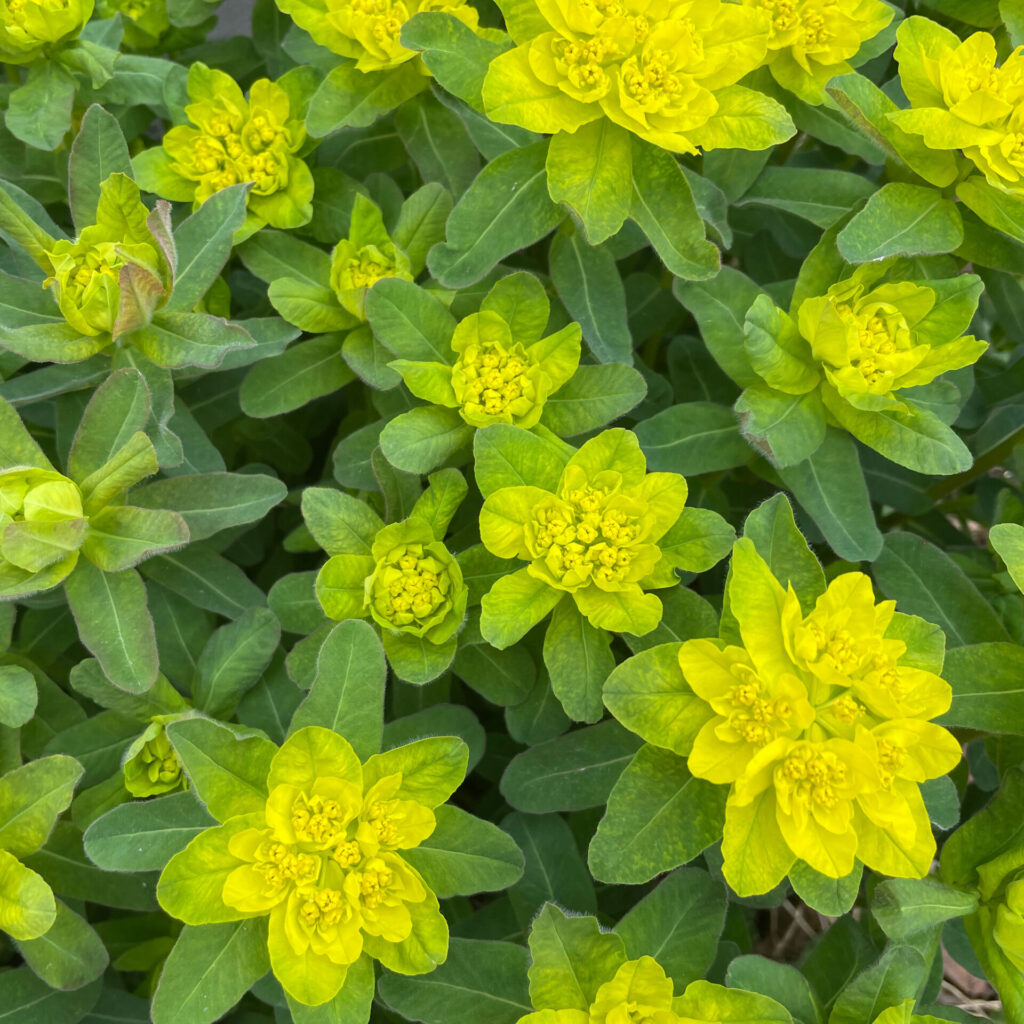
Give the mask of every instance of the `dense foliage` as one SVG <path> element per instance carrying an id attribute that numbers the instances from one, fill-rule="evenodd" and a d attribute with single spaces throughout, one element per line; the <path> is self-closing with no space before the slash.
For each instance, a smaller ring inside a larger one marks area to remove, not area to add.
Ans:
<path id="1" fill-rule="evenodd" d="M 922 1024 L 1024 1021 L 1024 5 L 1023 0 L 254 0 L 250 31 L 229 38 L 215 0 L 0 0 L 0 577 L 0 1020 L 8 1024 Z"/>

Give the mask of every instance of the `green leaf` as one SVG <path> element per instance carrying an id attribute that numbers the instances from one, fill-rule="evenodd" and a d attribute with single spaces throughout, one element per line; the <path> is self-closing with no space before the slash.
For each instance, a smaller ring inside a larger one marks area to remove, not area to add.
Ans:
<path id="1" fill-rule="evenodd" d="M 419 406 L 388 421 L 380 435 L 381 450 L 392 465 L 406 472 L 421 474 L 429 473 L 456 455 L 472 441 L 473 428 L 466 424 L 456 410 L 432 406 Z"/>
<path id="2" fill-rule="evenodd" d="M 155 580 L 198 607 L 234 619 L 248 608 L 266 603 L 265 595 L 236 564 L 218 555 L 205 546 L 192 545 L 185 549 L 168 555 L 160 555 L 141 564 L 146 577 Z"/>
<path id="3" fill-rule="evenodd" d="M 275 615 L 267 608 L 250 608 L 233 621 L 217 629 L 206 643 L 197 661 L 192 693 L 195 707 L 211 716 L 224 719 L 232 717 L 239 701 L 246 691 L 254 685 L 268 666 L 280 639 L 281 629 Z"/>
<path id="4" fill-rule="evenodd" d="M 921 953 L 911 946 L 890 945 L 876 963 L 850 981 L 839 994 L 829 1018 L 829 1024 L 861 1024 L 865 1021 L 873 1021 L 886 1009 L 918 995 L 926 980 L 927 968 Z"/>
<path id="5" fill-rule="evenodd" d="M 210 369 L 218 367 L 228 352 L 252 347 L 255 341 L 244 329 L 221 318 L 201 313 L 183 312 L 160 312 L 149 325 L 125 335 L 125 340 L 140 350 L 146 357 L 159 366 L 173 368 L 192 366 Z"/>
<path id="6" fill-rule="evenodd" d="M 855 902 L 860 890 L 863 869 L 859 861 L 851 873 L 843 878 L 834 879 L 817 872 L 802 861 L 797 861 L 790 871 L 789 878 L 797 895 L 814 910 L 827 916 L 836 917 L 849 913 Z"/>
<path id="7" fill-rule="evenodd" d="M 513 758 L 506 769 L 500 784 L 501 793 L 512 807 L 532 814 L 579 810 L 604 804 L 616 781 L 641 745 L 640 740 L 614 721 L 605 721 L 534 746 Z"/>
<path id="8" fill-rule="evenodd" d="M 40 937 L 17 942 L 17 947 L 28 966 L 53 989 L 71 990 L 82 988 L 103 973 L 109 962 L 108 953 L 98 934 L 85 920 L 58 900 L 56 906 L 56 917 L 51 928 Z"/>
<path id="9" fill-rule="evenodd" d="M 37 60 L 29 70 L 25 83 L 9 94 L 6 115 L 6 126 L 14 137 L 36 149 L 53 150 L 58 147 L 71 127 L 76 84 L 74 78 L 54 60 Z"/>
<path id="10" fill-rule="evenodd" d="M 1024 591 L 1024 526 L 1013 523 L 1001 523 L 992 527 L 989 533 L 989 543 L 1003 561 L 1018 590 Z"/>
<path id="11" fill-rule="evenodd" d="M 44 1020 L 49 1024 L 76 1024 L 84 1018 L 96 1004 L 103 984 L 98 979 L 90 985 L 71 991 L 54 990 L 25 966 L 0 973 L 0 1004 L 3 1008 L 3 1014 L 0 1018 L 4 1024 L 37 1024 Z"/>
<path id="12" fill-rule="evenodd" d="M 625 727 L 649 743 L 654 743 L 683 757 L 688 755 L 698 731 L 714 716 L 712 710 L 691 690 L 684 677 L 678 661 L 680 643 L 663 643 L 643 651 L 617 665 L 605 681 L 603 696 L 605 705 Z"/>
<path id="13" fill-rule="evenodd" d="M 561 231 L 553 238 L 550 255 L 552 281 L 559 296 L 574 320 L 579 321 L 585 341 L 600 362 L 632 364 L 633 359 L 633 343 L 628 324 L 625 291 L 613 257 L 607 249 L 588 246 L 577 231 Z"/>
<path id="14" fill-rule="evenodd" d="M 83 481 L 106 465 L 137 433 L 145 428 L 151 413 L 150 394 L 142 374 L 132 368 L 123 368 L 114 371 L 94 392 L 85 410 L 73 440 L 68 460 L 68 472 L 75 481 Z"/>
<path id="15" fill-rule="evenodd" d="M 828 228 L 874 193 L 875 185 L 864 176 L 846 171 L 812 168 L 768 166 L 736 205 L 742 207 L 751 205 L 768 207 L 785 211 L 807 220 L 821 228 Z"/>
<path id="16" fill-rule="evenodd" d="M 995 733 L 1024 734 L 1024 687 L 1023 683 L 1024 649 L 1015 644 L 992 642 L 953 647 L 947 654 L 942 673 L 953 689 L 952 706 L 938 721 L 947 727 L 961 727 Z M 951 604 L 959 595 L 951 595 Z"/>
<path id="17" fill-rule="evenodd" d="M 872 914 L 888 937 L 898 943 L 940 925 L 947 921 L 973 913 L 979 902 L 978 894 L 954 889 L 932 878 L 918 879 L 888 879 L 880 883 L 873 892 L 871 906 Z"/>
<path id="18" fill-rule="evenodd" d="M 721 836 L 725 813 L 726 789 L 693 777 L 687 769 L 685 760 L 672 753 L 650 745 L 644 745 L 621 775 L 609 795 L 607 809 L 590 844 L 588 860 L 592 873 L 598 880 L 620 884 L 640 884 L 663 872 L 690 861 Z"/>
<path id="19" fill-rule="evenodd" d="M 440 299 L 413 283 L 396 278 L 384 278 L 366 293 L 366 315 L 375 335 L 395 356 L 412 361 L 433 361 L 451 364 L 453 357 L 450 342 L 457 322 Z"/>
<path id="20" fill-rule="evenodd" d="M 340 335 L 331 333 L 301 341 L 279 354 L 257 362 L 250 370 L 242 382 L 239 394 L 241 406 L 246 415 L 256 418 L 268 418 L 290 412 L 339 389 L 354 379 L 354 375 L 341 356 Z"/>
<path id="21" fill-rule="evenodd" d="M 522 946 L 506 942 L 453 938 L 450 943 L 447 961 L 430 973 L 416 978 L 387 973 L 380 979 L 379 994 L 387 1005 L 406 1018 L 432 1024 L 452 1024 L 486 1019 L 487 1024 L 514 1024 L 532 1010 L 527 980 L 528 953 Z"/>
<path id="22" fill-rule="evenodd" d="M 188 524 L 191 541 L 201 540 L 227 528 L 247 524 L 262 519 L 268 511 L 284 499 L 287 489 L 277 478 L 261 474 L 245 473 L 205 473 L 167 478 L 133 489 L 129 497 L 133 505 L 145 508 L 165 508 L 178 512 Z"/>
<path id="23" fill-rule="evenodd" d="M 443 88 L 478 110 L 483 110 L 481 88 L 490 62 L 508 46 L 483 38 L 457 17 L 443 10 L 427 11 L 413 16 L 402 26 L 401 41 L 405 47 L 423 52 L 423 62 Z"/>
<path id="24" fill-rule="evenodd" d="M 338 64 L 320 83 L 310 101 L 306 121 L 306 129 L 312 137 L 321 138 L 342 128 L 358 128 L 367 127 L 427 87 L 430 82 L 411 60 L 395 67 L 368 74 L 351 63 Z"/>
<path id="25" fill-rule="evenodd" d="M 715 957 L 725 921 L 727 903 L 726 886 L 699 868 L 680 868 L 668 875 L 650 892 L 631 908 L 614 928 L 624 941 L 628 956 L 633 960 L 645 955 L 654 957 L 673 981 L 677 990 L 706 975 Z"/>
<path id="26" fill-rule="evenodd" d="M 56 755 L 38 759 L 8 772 L 0 778 L 0 848 L 17 857 L 23 857 L 33 853 L 44 844 L 52 831 L 59 815 L 69 806 L 75 787 L 82 775 L 82 766 L 71 757 Z"/>
<path id="27" fill-rule="evenodd" d="M 768 996 L 787 1008 L 796 1024 L 823 1024 L 824 1018 L 819 999 L 810 983 L 798 969 L 792 965 L 775 962 L 763 956 L 753 955 L 742 955 L 731 961 L 726 974 L 726 981 L 730 988 L 742 989 Z"/>
<path id="28" fill-rule="evenodd" d="M 65 583 L 66 594 L 82 643 L 99 662 L 105 676 L 118 687 L 132 693 L 142 693 L 151 688 L 157 677 L 159 661 L 153 622 L 148 610 L 144 584 L 135 569 L 106 573 L 81 558 Z"/>
<path id="29" fill-rule="evenodd" d="M 33 940 L 43 935 L 53 926 L 58 911 L 52 890 L 42 876 L 24 865 L 7 851 L 0 850 L 0 929 L 12 938 L 19 941 Z"/>
<path id="30" fill-rule="evenodd" d="M 883 538 L 877 527 L 856 447 L 852 439 L 833 429 L 827 433 L 821 446 L 805 461 L 778 471 L 785 485 L 811 517 L 837 555 L 849 561 L 873 561 L 881 553 Z"/>
<path id="31" fill-rule="evenodd" d="M 1018 241 L 1024 241 L 1024 201 L 1019 197 L 992 186 L 982 177 L 975 175 L 956 185 L 956 196 L 984 222 Z"/>
<path id="32" fill-rule="evenodd" d="M 443 805 L 435 811 L 437 822 L 436 830 L 416 848 L 403 852 L 403 858 L 421 873 L 428 885 L 440 899 L 506 889 L 517 881 L 523 874 L 523 855 L 512 838 L 496 826 L 453 806 Z"/>
<path id="33" fill-rule="evenodd" d="M 729 408 L 709 402 L 689 402 L 670 407 L 638 423 L 635 432 L 648 463 L 648 470 L 676 472 L 688 476 L 736 467 L 749 462 L 753 454 L 740 432 L 739 425 Z"/>
<path id="34" fill-rule="evenodd" d="M 553 200 L 566 206 L 580 218 L 589 244 L 598 245 L 620 230 L 630 212 L 632 156 L 631 134 L 607 118 L 602 117 L 578 128 L 574 133 L 560 132 L 551 138 L 546 163 L 549 192 Z"/>
<path id="35" fill-rule="evenodd" d="M 560 437 L 569 437 L 585 433 L 604 426 L 626 414 L 641 402 L 647 393 L 647 386 L 643 377 L 637 370 L 619 363 L 610 363 L 603 365 L 581 365 L 565 384 L 546 400 L 541 420 L 542 424 Z"/>
<path id="36" fill-rule="evenodd" d="M 116 872 L 161 870 L 173 855 L 180 852 L 195 836 L 216 823 L 191 792 L 179 792 L 143 801 L 132 801 L 113 808 L 93 821 L 86 830 L 84 840 L 85 851 L 90 860 L 103 870 Z"/>
<path id="37" fill-rule="evenodd" d="M 452 210 L 447 225 L 447 241 L 434 247 L 428 256 L 428 267 L 438 282 L 447 288 L 465 287 L 479 280 L 508 254 L 533 244 L 554 229 L 562 219 L 563 213 L 549 197 L 545 172 L 546 144 L 539 143 L 508 151 L 491 160 Z"/>
<path id="38" fill-rule="evenodd" d="M 458 117 L 429 93 L 422 93 L 396 110 L 395 125 L 403 144 L 425 180 L 440 182 L 455 198 L 462 194 L 479 171 L 480 157 L 465 127 Z"/>
<path id="39" fill-rule="evenodd" d="M 381 634 L 384 652 L 393 671 L 402 681 L 416 685 L 422 685 L 435 679 L 449 668 L 455 657 L 457 641 L 454 637 L 442 644 L 435 644 L 425 639 L 406 634 L 386 630 Z"/>
<path id="40" fill-rule="evenodd" d="M 611 651 L 611 635 L 607 631 L 593 627 L 581 613 L 573 600 L 563 600 L 556 605 L 544 638 L 543 655 L 553 691 L 569 717 L 575 721 L 596 722 L 604 715 L 601 695 L 603 683 L 615 666 L 615 658 Z"/>
<path id="41" fill-rule="evenodd" d="M 663 556 L 673 568 L 689 572 L 703 572 L 714 566 L 729 554 L 735 539 L 735 531 L 718 513 L 702 508 L 684 508 L 676 522 L 665 534 L 658 543 Z"/>
<path id="42" fill-rule="evenodd" d="M 863 263 L 895 256 L 913 256 L 952 252 L 963 243 L 964 235 L 961 217 L 954 203 L 933 189 L 899 182 L 886 184 L 871 196 L 865 206 L 839 233 L 837 242 L 840 253 L 849 263 Z"/>
<path id="43" fill-rule="evenodd" d="M 702 280 L 713 278 L 720 270 L 721 258 L 717 247 L 706 239 L 706 231 L 687 177 L 675 156 L 653 144 L 633 136 L 632 187 L 630 215 L 642 230 L 669 271 L 681 279 Z"/>
<path id="44" fill-rule="evenodd" d="M 168 725 L 167 734 L 198 797 L 216 820 L 221 822 L 238 815 L 263 812 L 267 797 L 266 784 L 270 763 L 277 749 L 269 740 L 253 736 L 239 739 L 231 729 L 212 720 L 199 717 L 179 720 Z"/>
<path id="45" fill-rule="evenodd" d="M 497 580 L 482 600 L 481 632 L 485 640 L 496 648 L 504 649 L 519 641 L 527 632 L 540 622 L 564 599 L 569 600 L 564 593 L 533 577 L 523 568 Z"/>
<path id="46" fill-rule="evenodd" d="M 81 547 L 82 554 L 100 569 L 108 573 L 125 570 L 158 553 L 181 548 L 189 542 L 189 532 L 185 521 L 176 513 L 166 510 L 141 509 L 124 506 L 104 507 L 90 517 L 88 533 Z"/>
<path id="47" fill-rule="evenodd" d="M 547 437 L 506 424 L 494 424 L 476 432 L 474 436 L 474 471 L 478 487 L 485 498 L 502 487 L 531 485 L 554 491 L 573 452 L 572 448 L 552 436 Z"/>
<path id="48" fill-rule="evenodd" d="M 458 650 L 453 666 L 453 672 L 469 686 L 490 702 L 507 707 L 517 706 L 529 696 L 537 675 L 537 668 L 530 653 L 524 646 L 513 646 L 503 650 L 496 650 L 486 643 L 464 644 Z"/>
<path id="49" fill-rule="evenodd" d="M 131 178 L 131 162 L 127 143 L 117 118 L 94 102 L 86 111 L 82 118 L 79 130 L 71 146 L 69 161 L 69 201 L 73 219 L 79 233 L 86 227 L 95 223 L 101 184 L 113 173 L 122 173 Z"/>
<path id="50" fill-rule="evenodd" d="M 286 994 L 286 999 L 294 1024 L 368 1024 L 375 991 L 375 981 L 373 961 L 365 952 L 355 963 L 350 965 L 346 973 L 344 986 L 333 999 L 319 1006 L 305 1006 Z"/>
<path id="51" fill-rule="evenodd" d="M 188 312 L 194 309 L 213 284 L 231 254 L 233 237 L 245 222 L 247 199 L 250 187 L 249 183 L 241 183 L 217 191 L 174 230 L 174 239 L 178 257 L 171 299 L 165 308 L 167 312 Z"/>
<path id="52" fill-rule="evenodd" d="M 183 929 L 163 967 L 153 998 L 152 1013 L 154 1024 L 208 1024 L 221 1018 L 269 969 L 265 922 L 261 919 L 256 919 L 195 927 L 187 926 Z"/>
<path id="53" fill-rule="evenodd" d="M 821 399 L 816 390 L 802 394 L 788 394 L 765 386 L 754 386 L 746 389 L 737 401 L 735 407 L 743 436 L 778 467 L 785 468 L 797 465 L 812 456 L 820 447 L 826 437 L 826 418 Z"/>
<path id="54" fill-rule="evenodd" d="M 886 535 L 884 548 L 874 565 L 874 574 L 883 593 L 898 602 L 901 611 L 921 617 L 940 626 L 945 633 L 950 647 L 1010 640 L 1006 628 L 972 581 L 948 555 L 927 541 L 908 533 L 895 532 Z"/>
<path id="55" fill-rule="evenodd" d="M 348 740 L 362 761 L 379 751 L 381 745 L 386 667 L 380 641 L 375 630 L 367 623 L 360 620 L 348 620 L 333 626 L 319 650 L 314 678 L 308 695 L 293 715 L 289 728 L 289 735 L 308 725 L 319 725 L 333 730 Z"/>
<path id="56" fill-rule="evenodd" d="M 529 994 L 535 1009 L 573 1009 L 587 1011 L 595 999 L 599 987 L 614 975 L 619 966 L 626 961 L 625 943 L 617 934 L 602 931 L 594 917 L 569 917 L 553 904 L 547 903 L 534 921 L 528 938 L 532 962 L 529 969 Z"/>
<path id="57" fill-rule="evenodd" d="M 38 699 L 37 685 L 34 677 L 30 671 L 18 665 L 0 665 L 0 724 L 12 728 L 19 728 L 31 720 L 36 710 Z"/>

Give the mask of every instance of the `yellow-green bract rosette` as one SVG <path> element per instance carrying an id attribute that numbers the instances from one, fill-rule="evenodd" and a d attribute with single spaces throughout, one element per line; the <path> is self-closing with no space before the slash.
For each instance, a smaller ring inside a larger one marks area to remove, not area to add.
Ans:
<path id="1" fill-rule="evenodd" d="M 531 4 L 506 5 L 506 21 L 516 47 L 492 61 L 483 88 L 484 107 L 491 119 L 544 133 L 571 132 L 602 117 L 663 148 L 682 153 L 724 147 L 761 149 L 792 134 L 792 126 L 781 107 L 764 95 L 736 83 L 766 60 L 771 23 L 764 12 L 720 0 L 614 0 L 608 3 L 579 4 L 573 0 L 538 0 Z"/>
<path id="2" fill-rule="evenodd" d="M 91 17 L 93 10 L 93 0 L 1 0 L 0 5 L 0 62 L 21 65 L 33 62 L 51 48 L 76 36 Z"/>
<path id="3" fill-rule="evenodd" d="M 677 473 L 646 473 L 646 463 L 634 433 L 612 428 L 586 443 L 569 459 L 554 490 L 528 485 L 503 487 L 486 496 L 480 517 L 480 539 L 495 556 L 527 560 L 530 565 L 498 581 L 484 598 L 481 631 L 488 638 L 501 636 L 503 619 L 518 610 L 515 605 L 534 601 L 549 611 L 567 594 L 593 627 L 641 635 L 654 629 L 661 617 L 661 601 L 647 589 L 671 586 L 677 582 L 674 566 L 657 544 L 682 514 L 687 494 L 686 480 Z"/>

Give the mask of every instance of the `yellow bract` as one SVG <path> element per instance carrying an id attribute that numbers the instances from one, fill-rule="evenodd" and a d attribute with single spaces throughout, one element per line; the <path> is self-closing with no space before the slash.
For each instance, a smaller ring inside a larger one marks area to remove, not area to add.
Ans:
<path id="1" fill-rule="evenodd" d="M 343 308 L 361 320 L 365 320 L 365 297 L 368 290 L 382 278 L 395 277 L 410 281 L 414 278 L 408 257 L 389 240 L 381 243 L 358 246 L 350 239 L 343 239 L 337 243 L 332 254 L 330 274 L 331 287 Z"/>
<path id="2" fill-rule="evenodd" d="M 880 0 L 740 0 L 746 7 L 763 11 L 770 20 L 769 52 L 768 61 L 773 76 L 783 86 L 810 103 L 819 104 L 825 101 L 824 87 L 831 78 L 852 70 L 847 62 L 857 54 L 864 42 L 874 37 L 892 21 L 893 10 Z"/>
<path id="3" fill-rule="evenodd" d="M 687 682 L 713 713 L 697 734 L 688 762 L 692 774 L 731 787 L 726 814 L 724 851 L 726 877 L 741 894 L 771 889 L 798 858 L 828 877 L 841 878 L 853 871 L 856 859 L 885 874 L 918 877 L 927 874 L 936 847 L 918 784 L 948 772 L 961 758 L 960 746 L 950 733 L 929 721 L 950 708 L 951 688 L 936 674 L 906 662 L 907 646 L 894 625 L 895 602 L 876 603 L 869 577 L 855 572 L 836 577 L 806 616 L 793 589 L 784 590 L 748 540 L 736 544 L 729 590 L 732 609 L 738 621 L 743 648 L 709 640 L 687 641 L 680 649 L 679 662 Z M 759 884 L 747 882 L 739 862 L 750 856 L 760 857 Z M 756 851 L 747 847 L 754 834 L 759 837 Z"/>
<path id="4" fill-rule="evenodd" d="M 317 43 L 342 56 L 355 59 L 359 71 L 369 72 L 393 68 L 417 57 L 418 53 L 402 46 L 400 40 L 401 29 L 408 20 L 421 11 L 438 11 L 451 14 L 474 30 L 477 26 L 478 18 L 476 9 L 461 0 L 278 0 L 278 7 L 309 33 Z M 427 72 L 420 61 L 420 69 Z"/>
<path id="5" fill-rule="evenodd" d="M 491 118 L 541 132 L 572 131 L 602 116 L 665 149 L 689 153 L 723 144 L 717 131 L 705 138 L 705 129 L 716 115 L 726 112 L 751 121 L 766 113 L 767 99 L 751 90 L 735 88 L 740 79 L 763 63 L 768 50 L 769 20 L 764 11 L 716 0 L 536 0 L 536 14 L 521 19 L 506 16 L 517 48 L 493 60 L 482 90 L 486 110 Z M 731 145 L 760 148 L 740 131 Z M 551 30 L 535 32 L 542 23 Z"/>
<path id="6" fill-rule="evenodd" d="M 414 913 L 430 913 L 429 891 L 420 874 L 402 859 L 400 851 L 416 847 L 433 832 L 437 821 L 430 807 L 400 796 L 402 773 L 387 775 L 364 788 L 362 771 L 347 742 L 324 729 L 311 728 L 296 734 L 278 755 L 284 770 L 271 769 L 272 786 L 265 807 L 265 826 L 241 828 L 229 837 L 227 851 L 241 863 L 226 876 L 220 896 L 226 905 L 246 914 L 269 914 L 269 945 L 273 970 L 287 991 L 303 1003 L 320 1003 L 332 998 L 344 980 L 345 970 L 363 954 L 367 936 L 397 945 L 412 935 Z M 295 771 L 295 783 L 286 781 L 288 764 L 309 746 L 322 752 L 309 771 Z M 311 972 L 320 979 L 310 986 Z"/>
<path id="7" fill-rule="evenodd" d="M 900 67 L 901 82 L 913 108 L 888 115 L 905 131 L 923 136 L 926 146 L 939 150 L 961 150 L 991 184 L 1024 195 L 1024 52 L 1018 49 L 1000 63 L 995 37 L 985 32 L 976 32 L 963 42 L 951 32 L 926 19 L 913 16 L 900 27 L 895 55 Z"/>
<path id="8" fill-rule="evenodd" d="M 0 61 L 13 64 L 27 64 L 37 59 L 47 48 L 76 36 L 91 16 L 93 9 L 93 0 L 0 0 Z"/>

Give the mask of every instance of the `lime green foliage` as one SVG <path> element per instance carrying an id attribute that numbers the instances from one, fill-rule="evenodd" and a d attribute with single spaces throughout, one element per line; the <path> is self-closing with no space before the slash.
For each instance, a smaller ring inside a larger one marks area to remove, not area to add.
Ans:
<path id="1" fill-rule="evenodd" d="M 663 605 L 649 590 L 673 586 L 684 563 L 669 546 L 663 550 L 659 543 L 681 519 L 687 495 L 686 481 L 677 473 L 646 473 L 646 462 L 634 434 L 621 428 L 602 432 L 571 456 L 553 486 L 541 486 L 528 482 L 487 492 L 480 516 L 480 537 L 489 551 L 500 557 L 527 561 L 531 564 L 498 581 L 484 599 L 481 629 L 488 641 L 504 648 L 561 601 L 570 599 L 590 624 L 598 629 L 644 635 L 658 626 Z"/>
<path id="2" fill-rule="evenodd" d="M 782 466 L 791 466 L 811 456 L 824 440 L 826 423 L 836 424 L 888 458 L 919 472 L 954 473 L 969 465 L 969 454 L 956 436 L 930 407 L 929 389 L 942 375 L 975 363 L 987 349 L 987 343 L 965 334 L 975 314 L 983 285 L 979 278 L 969 275 L 937 280 L 908 280 L 906 266 L 892 259 L 858 266 L 823 293 L 796 300 L 789 314 L 779 309 L 765 296 L 759 296 L 746 314 L 743 343 L 748 365 L 759 380 L 738 399 L 737 408 L 747 436 Z M 795 411 L 785 428 L 776 423 L 776 413 L 788 407 Z"/>
<path id="3" fill-rule="evenodd" d="M 9 0 L 0 9 L 0 60 L 9 64 L 29 64 L 36 60 L 46 51 L 77 36 L 92 14 L 94 0 L 72 0 L 65 2 L 58 0 Z"/>
<path id="4" fill-rule="evenodd" d="M 342 307 L 358 320 L 365 320 L 365 299 L 368 290 L 382 278 L 394 277 L 412 281 L 411 263 L 407 255 L 397 247 L 388 234 L 378 207 L 362 195 L 357 195 L 353 206 L 351 224 L 348 237 L 339 241 L 331 254 L 330 275 L 330 286 Z"/>
<path id="5" fill-rule="evenodd" d="M 0 929 L 16 940 L 34 940 L 45 934 L 56 920 L 57 908 L 51 888 L 38 873 L 20 862 L 41 848 L 50 836 L 59 815 L 70 803 L 74 789 L 82 774 L 82 766 L 72 758 L 63 755 L 40 759 L 0 776 Z"/>
<path id="6" fill-rule="evenodd" d="M 183 109 L 189 123 L 174 126 L 163 136 L 162 147 L 150 149 L 135 161 L 135 173 L 142 188 L 171 200 L 191 201 L 196 208 L 220 190 L 245 181 L 253 183 L 248 196 L 248 215 L 242 234 L 250 234 L 264 225 L 281 228 L 295 228 L 310 221 L 314 187 L 311 172 L 298 154 L 305 142 L 304 114 L 311 92 L 310 78 L 298 69 L 275 82 L 261 78 L 251 85 L 247 98 L 230 75 L 197 62 L 190 67 L 188 77 L 188 103 Z"/>
<path id="7" fill-rule="evenodd" d="M 595 6 L 582 10 L 558 0 L 541 3 L 509 7 L 509 29 L 516 47 L 492 61 L 482 91 L 487 114 L 494 120 L 545 133 L 572 132 L 603 117 L 646 140 L 675 152 L 690 153 L 724 147 L 760 149 L 785 140 L 793 133 L 792 124 L 779 104 L 737 82 L 765 61 L 770 26 L 764 13 L 712 0 L 677 5 L 667 2 L 641 3 L 621 14 Z"/>
<path id="8" fill-rule="evenodd" d="M 172 792 L 183 787 L 185 783 L 181 762 L 167 737 L 164 722 L 154 720 L 146 729 L 127 749 L 123 765 L 124 786 L 133 797 L 144 798 Z"/>
<path id="9" fill-rule="evenodd" d="M 853 70 L 847 62 L 857 56 L 863 44 L 881 32 L 893 20 L 894 10 L 880 0 L 842 0 L 838 3 L 827 0 L 743 0 L 744 6 L 765 12 L 771 22 L 767 63 L 776 81 L 808 103 L 820 104 L 826 101 L 825 86 L 831 78 Z"/>
<path id="10" fill-rule="evenodd" d="M 320 1005 L 335 998 L 356 962 L 365 956 L 403 974 L 423 974 L 446 959 L 449 930 L 427 881 L 405 858 L 436 830 L 435 811 L 461 782 L 466 766 L 465 746 L 458 740 L 420 741 L 360 761 L 347 740 L 330 730 L 310 726 L 293 734 L 272 757 L 264 782 L 265 806 L 258 809 L 251 801 L 223 808 L 220 825 L 201 833 L 166 865 L 157 893 L 165 910 L 191 924 L 268 917 L 267 941 L 271 967 L 290 997 L 305 1005 Z"/>
<path id="11" fill-rule="evenodd" d="M 1001 61 L 996 39 L 988 32 L 976 32 L 963 41 L 951 31 L 924 17 L 915 16 L 906 20 L 897 31 L 898 43 L 895 53 L 903 89 L 911 103 L 911 110 L 890 113 L 890 119 L 905 132 L 921 137 L 928 149 L 960 151 L 991 184 L 1014 194 L 1024 194 L 1024 134 L 1024 58 L 1018 51 Z"/>

